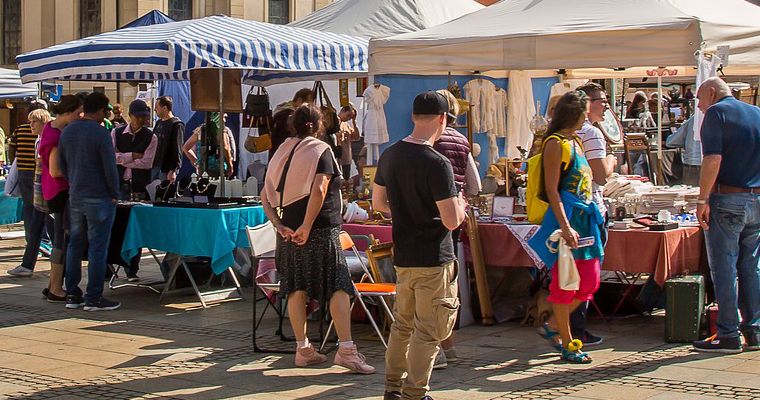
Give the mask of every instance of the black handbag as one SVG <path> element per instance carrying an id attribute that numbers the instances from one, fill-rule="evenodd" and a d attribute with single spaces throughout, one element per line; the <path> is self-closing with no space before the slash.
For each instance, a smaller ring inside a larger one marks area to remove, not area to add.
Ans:
<path id="1" fill-rule="evenodd" d="M 270 112 L 270 104 L 268 92 L 265 87 L 252 87 L 247 96 L 246 101 L 245 113 L 250 116 L 255 117 L 266 117 Z M 253 93 L 255 89 L 256 93 Z"/>

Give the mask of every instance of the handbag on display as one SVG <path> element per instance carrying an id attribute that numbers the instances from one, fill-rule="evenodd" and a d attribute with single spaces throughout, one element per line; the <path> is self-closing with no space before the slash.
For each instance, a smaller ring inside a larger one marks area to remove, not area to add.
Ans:
<path id="1" fill-rule="evenodd" d="M 266 117 L 270 111 L 270 102 L 267 90 L 263 87 L 252 87 L 247 96 L 246 100 L 245 113 L 253 117 Z M 256 93 L 253 93 L 255 89 Z"/>
<path id="2" fill-rule="evenodd" d="M 248 129 L 249 129 L 249 133 L 245 141 L 244 146 L 247 151 L 252 153 L 256 153 L 270 150 L 273 146 L 271 136 L 271 117 L 268 112 L 267 114 L 261 117 L 252 117 Z M 266 134 L 261 134 L 261 130 L 258 126 L 260 121 L 259 118 L 263 118 L 266 122 L 267 132 Z M 255 129 L 256 135 L 251 135 L 254 124 L 258 127 Z"/>
<path id="3" fill-rule="evenodd" d="M 315 104 L 319 105 L 322 115 L 322 120 L 325 132 L 325 134 L 330 134 L 335 133 L 339 130 L 340 122 L 338 118 L 337 111 L 331 102 L 325 90 L 321 81 L 316 81 L 313 89 Z"/>

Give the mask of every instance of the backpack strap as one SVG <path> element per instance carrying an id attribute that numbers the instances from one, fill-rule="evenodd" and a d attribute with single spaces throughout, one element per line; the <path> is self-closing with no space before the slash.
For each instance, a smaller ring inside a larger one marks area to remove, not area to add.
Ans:
<path id="1" fill-rule="evenodd" d="M 568 140 L 559 134 L 553 133 L 545 138 L 542 144 L 542 154 L 545 146 L 549 139 L 556 138 L 559 142 L 561 146 L 562 151 L 561 158 L 561 162 L 563 165 L 562 171 L 565 172 L 570 168 L 570 162 L 572 159 L 571 153 L 566 159 L 565 154 L 565 149 L 564 145 Z"/>

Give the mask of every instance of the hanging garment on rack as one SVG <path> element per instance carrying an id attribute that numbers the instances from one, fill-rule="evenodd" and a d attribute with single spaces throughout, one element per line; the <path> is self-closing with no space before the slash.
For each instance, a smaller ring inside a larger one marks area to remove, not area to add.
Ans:
<path id="1" fill-rule="evenodd" d="M 507 137 L 507 118 L 508 96 L 507 91 L 500 88 L 496 88 L 496 91 L 493 104 L 494 122 L 494 127 L 493 132 L 496 137 Z"/>
<path id="2" fill-rule="evenodd" d="M 585 79 L 568 79 L 553 85 L 550 91 L 550 98 L 556 96 L 560 96 L 570 91 L 574 90 L 578 87 L 584 84 L 589 80 Z"/>
<path id="3" fill-rule="evenodd" d="M 698 66 L 696 78 L 696 88 L 699 88 L 702 83 L 709 78 L 717 76 L 717 70 L 721 63 L 720 58 L 715 55 L 708 59 L 704 56 L 703 52 L 700 51 L 697 57 L 697 62 Z M 693 127 L 694 131 L 693 140 L 699 142 L 701 141 L 701 126 L 704 115 L 701 110 L 697 107 L 698 101 L 697 99 L 695 103 L 694 122 Z"/>
<path id="4" fill-rule="evenodd" d="M 508 96 L 509 106 L 507 122 L 508 133 L 507 138 L 508 147 L 506 151 L 508 158 L 519 158 L 521 155 L 517 149 L 517 145 L 523 148 L 530 148 L 533 140 L 533 134 L 530 129 L 530 122 L 536 113 L 533 93 L 531 79 L 529 74 L 523 71 L 511 71 L 509 77 L 509 87 Z"/>
<path id="5" fill-rule="evenodd" d="M 386 86 L 372 84 L 363 93 L 363 103 L 364 115 L 362 132 L 364 133 L 365 143 L 370 144 L 382 144 L 389 141 L 389 137 L 385 112 L 384 111 L 384 104 L 388 101 L 390 93 L 390 88 Z"/>
<path id="6" fill-rule="evenodd" d="M 478 133 L 491 132 L 496 125 L 494 115 L 494 103 L 496 96 L 496 86 L 490 81 L 482 78 L 478 78 L 467 82 L 464 86 L 466 100 L 472 105 L 472 125 L 473 133 Z"/>

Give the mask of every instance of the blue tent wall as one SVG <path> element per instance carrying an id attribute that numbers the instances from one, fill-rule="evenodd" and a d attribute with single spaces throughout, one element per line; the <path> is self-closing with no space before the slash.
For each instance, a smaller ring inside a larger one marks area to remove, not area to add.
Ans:
<path id="1" fill-rule="evenodd" d="M 389 101 L 385 104 L 385 110 L 389 132 L 389 142 L 381 146 L 381 151 L 397 141 L 402 139 L 412 131 L 413 127 L 411 116 L 412 103 L 416 95 L 425 91 L 446 88 L 450 79 L 446 76 L 387 75 L 376 76 L 376 82 L 391 88 Z M 532 79 L 534 101 L 540 101 L 542 110 L 546 109 L 552 85 L 560 81 L 555 77 Z M 480 145 L 482 150 L 478 160 L 480 164 L 480 172 L 483 176 L 487 165 L 488 150 L 487 137 L 484 133 L 476 133 L 473 140 Z M 452 76 L 451 80 L 457 82 L 461 88 L 470 80 L 479 78 L 479 76 Z M 487 77 L 482 77 L 491 80 L 497 87 L 508 89 L 508 79 L 495 79 Z M 504 154 L 504 139 L 497 139 L 500 154 Z"/>

